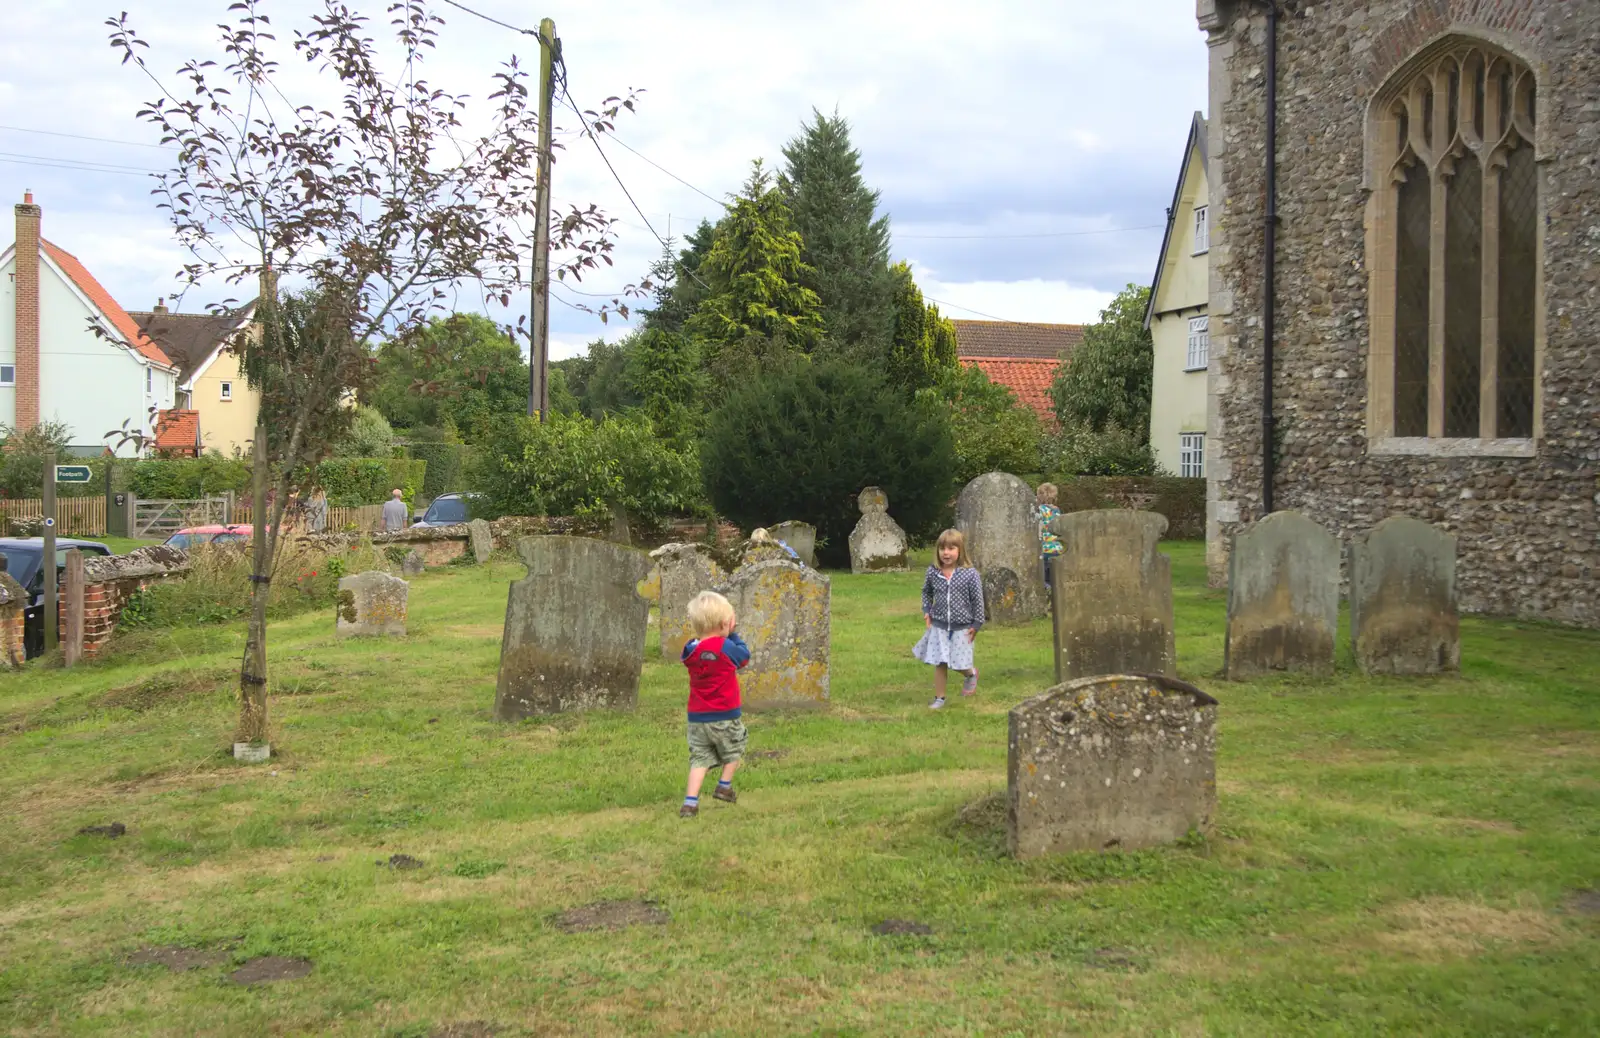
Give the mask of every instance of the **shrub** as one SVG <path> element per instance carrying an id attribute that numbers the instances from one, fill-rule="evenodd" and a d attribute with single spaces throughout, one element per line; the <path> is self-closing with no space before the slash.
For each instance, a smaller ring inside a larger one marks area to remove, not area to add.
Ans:
<path id="1" fill-rule="evenodd" d="M 1060 476 L 1090 475 L 1109 476 L 1147 476 L 1159 474 L 1159 469 L 1152 448 L 1142 435 L 1117 427 L 1109 427 L 1099 433 L 1080 425 L 1066 426 L 1042 441 L 1040 454 L 1043 471 Z"/>
<path id="2" fill-rule="evenodd" d="M 430 500 L 442 494 L 463 490 L 462 480 L 469 450 L 468 446 L 458 443 L 434 442 L 414 442 L 407 447 L 410 457 L 426 462 L 427 467 L 421 488 L 422 495 Z"/>
<path id="3" fill-rule="evenodd" d="M 646 415 L 625 412 L 596 421 L 579 416 L 552 414 L 546 424 L 522 415 L 502 416 L 491 423 L 486 436 L 474 453 L 469 482 L 483 497 L 483 511 L 490 515 L 553 515 L 598 518 L 609 515 L 613 506 L 621 507 L 631 516 L 656 526 L 667 518 L 704 509 L 696 456 L 675 450 L 660 438 Z"/>
<path id="4" fill-rule="evenodd" d="M 137 497 L 149 500 L 191 500 L 229 491 L 248 493 L 251 480 L 251 470 L 249 464 L 241 460 L 227 458 L 218 453 L 210 453 L 194 459 L 148 459 L 132 464 L 128 486 Z"/>
<path id="5" fill-rule="evenodd" d="M 798 362 L 780 366 L 733 390 L 709 421 L 701 455 L 707 491 L 717 510 L 746 528 L 794 518 L 815 524 L 819 535 L 819 556 L 835 566 L 848 560 L 848 537 L 859 517 L 855 496 L 866 486 L 877 485 L 888 494 L 892 516 L 912 535 L 929 534 L 948 509 L 956 474 L 955 457 L 947 415 L 939 400 L 924 396 L 913 398 L 887 382 L 884 375 L 840 360 L 814 364 Z"/>
<path id="6" fill-rule="evenodd" d="M 64 423 L 45 421 L 21 433 L 13 427 L 0 425 L 0 497 L 37 499 L 41 497 L 46 452 L 55 451 L 57 464 L 87 464 L 92 468 L 91 482 L 83 484 L 58 484 L 56 490 L 59 497 L 95 496 L 104 493 L 104 476 L 107 459 L 103 457 L 87 458 L 74 456 L 67 446 L 71 438 L 69 429 Z"/>
<path id="7" fill-rule="evenodd" d="M 1002 471 L 1020 475 L 1037 471 L 1040 461 L 1041 429 L 1037 414 L 1020 404 L 1009 387 L 991 382 L 981 369 L 973 367 L 947 370 L 932 393 L 948 406 L 956 459 L 956 483 L 962 485 L 985 472 Z"/>
<path id="8" fill-rule="evenodd" d="M 388 500 L 394 487 L 401 488 L 406 501 L 411 501 L 424 485 L 427 461 L 401 458 L 333 458 L 320 463 L 317 472 L 317 482 L 327 493 L 329 504 L 336 507 L 351 507 L 381 503 Z"/>
<path id="9" fill-rule="evenodd" d="M 391 425 L 381 412 L 375 407 L 359 407 L 347 431 L 334 446 L 334 456 L 350 458 L 380 458 L 390 456 L 394 435 Z"/>

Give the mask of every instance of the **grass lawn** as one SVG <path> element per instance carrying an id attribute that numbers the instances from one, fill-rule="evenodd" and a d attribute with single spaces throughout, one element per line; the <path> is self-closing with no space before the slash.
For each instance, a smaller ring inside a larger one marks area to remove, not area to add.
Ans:
<path id="1" fill-rule="evenodd" d="M 0 1029 L 12 1035 L 469 1035 L 591 1035 L 636 1034 L 1589 1035 L 1600 1033 L 1600 715 L 1600 635 L 1541 625 L 1465 620 L 1461 676 L 1426 680 L 1363 679 L 1343 660 L 1336 680 L 1219 681 L 1225 602 L 1204 584 L 1202 545 L 1167 544 L 1175 566 L 1180 672 L 1220 698 L 1219 823 L 1209 840 L 1156 851 L 1076 855 L 1018 864 L 1004 853 L 1005 711 L 1051 683 L 1048 625 L 987 631 L 979 638 L 980 695 L 930 713 L 928 672 L 908 656 L 919 631 L 918 575 L 833 576 L 833 704 L 825 711 L 750 716 L 751 752 L 736 807 L 708 801 L 696 821 L 677 818 L 685 769 L 682 668 L 659 660 L 652 633 L 638 711 L 497 724 L 490 718 L 506 585 L 523 571 L 511 561 L 434 570 L 413 582 L 408 639 L 336 643 L 331 615 L 307 615 L 272 627 L 274 762 L 242 767 L 227 757 L 241 625 L 130 635 L 111 659 L 70 672 L 34 669 L 0 678 Z M 612 932 L 565 932 L 556 914 L 605 899 L 648 899 L 671 920 Z M 234 965 L 264 955 L 310 959 L 310 975 L 254 988 L 227 982 Z M 128 962 L 142 948 L 176 946 L 213 952 L 211 963 L 186 972 Z M 926 924 L 931 933 L 876 936 L 870 928 L 890 918 Z M 81 826 L 125 823 L 122 839 L 77 834 Z M 398 853 L 421 860 L 420 868 L 379 866 Z"/>

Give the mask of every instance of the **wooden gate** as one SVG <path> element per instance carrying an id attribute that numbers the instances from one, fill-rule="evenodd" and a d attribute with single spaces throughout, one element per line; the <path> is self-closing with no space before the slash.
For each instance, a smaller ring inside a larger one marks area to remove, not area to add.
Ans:
<path id="1" fill-rule="evenodd" d="M 220 524 L 228 521 L 228 497 L 217 496 L 191 500 L 137 500 L 135 504 L 132 537 L 142 539 L 165 538 L 185 527 Z"/>

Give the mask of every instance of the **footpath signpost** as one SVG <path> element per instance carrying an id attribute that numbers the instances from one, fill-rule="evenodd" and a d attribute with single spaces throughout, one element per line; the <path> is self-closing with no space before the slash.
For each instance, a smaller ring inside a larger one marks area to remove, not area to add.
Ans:
<path id="1" fill-rule="evenodd" d="M 43 477 L 43 547 L 41 561 L 41 576 L 44 590 L 43 617 L 44 651 L 53 651 L 58 645 L 59 601 L 59 578 L 56 566 L 56 483 L 89 483 L 92 471 L 88 465 L 57 465 L 55 453 L 50 451 L 45 457 Z"/>

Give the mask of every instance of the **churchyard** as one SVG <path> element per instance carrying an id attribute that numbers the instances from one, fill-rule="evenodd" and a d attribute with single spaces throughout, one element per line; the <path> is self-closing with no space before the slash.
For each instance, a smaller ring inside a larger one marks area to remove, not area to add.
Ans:
<path id="1" fill-rule="evenodd" d="M 0 1015 L 8 1034 L 594 1035 L 599 1034 L 1590 1034 L 1600 1024 L 1600 727 L 1600 636 L 1552 626 L 1463 618 L 1459 676 L 1359 676 L 1342 622 L 1333 675 L 1222 680 L 1226 593 L 1207 588 L 1202 544 L 1162 542 L 1172 561 L 1177 675 L 1216 696 L 1218 810 L 1212 831 L 1157 849 L 1012 857 L 1006 840 L 1007 711 L 1054 684 L 1049 620 L 987 629 L 979 638 L 980 694 L 930 713 L 928 669 L 912 660 L 926 552 L 912 554 L 909 572 L 831 573 L 831 684 L 827 706 L 750 712 L 750 753 L 736 806 L 711 803 L 696 820 L 678 819 L 684 767 L 682 667 L 660 659 L 652 623 L 635 709 L 494 719 L 507 587 L 528 572 L 508 551 L 482 566 L 436 566 L 411 581 L 405 637 L 339 638 L 334 616 L 315 612 L 272 624 L 272 761 L 240 765 L 229 753 L 243 624 L 127 632 L 109 655 L 70 671 L 37 668 L 0 677 Z"/>

